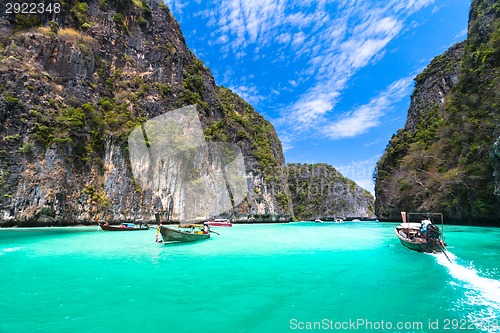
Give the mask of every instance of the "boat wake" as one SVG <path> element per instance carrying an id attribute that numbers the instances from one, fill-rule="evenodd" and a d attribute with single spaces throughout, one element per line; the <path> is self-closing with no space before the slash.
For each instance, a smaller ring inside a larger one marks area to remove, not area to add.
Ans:
<path id="1" fill-rule="evenodd" d="M 22 249 L 24 247 L 14 247 L 10 248 L 0 249 L 0 255 L 2 255 L 6 253 L 18 251 Z"/>
<path id="2" fill-rule="evenodd" d="M 500 281 L 479 275 L 478 272 L 471 263 L 469 267 L 460 264 L 458 259 L 453 253 L 446 251 L 450 261 L 442 254 L 433 254 L 439 264 L 447 268 L 450 274 L 455 280 L 449 284 L 455 287 L 460 287 L 465 289 L 464 296 L 463 305 L 468 307 L 471 306 L 478 310 L 480 313 L 469 313 L 470 320 L 476 320 L 480 318 L 484 320 L 498 319 L 500 315 Z"/>

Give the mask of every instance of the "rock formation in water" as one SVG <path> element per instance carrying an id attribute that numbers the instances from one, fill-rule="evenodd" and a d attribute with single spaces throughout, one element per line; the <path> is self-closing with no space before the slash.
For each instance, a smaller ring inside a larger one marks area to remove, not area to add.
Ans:
<path id="1" fill-rule="evenodd" d="M 500 220 L 500 161 L 499 157 L 500 91 L 500 6 L 496 0 L 473 0 L 469 17 L 468 38 L 463 42 L 453 46 L 443 54 L 433 59 L 427 68 L 415 78 L 415 87 L 405 127 L 392 137 L 376 169 L 376 214 L 380 220 L 400 220 L 400 211 L 434 211 L 444 213 L 448 222 L 471 224 L 498 224 Z"/>
<path id="2" fill-rule="evenodd" d="M 226 88 L 217 86 L 209 70 L 188 50 L 178 24 L 161 0 L 68 0 L 61 3 L 61 12 L 32 15 L 0 13 L 0 224 L 5 226 L 64 225 L 93 222 L 97 218 L 113 221 L 143 219 L 151 220 L 156 207 L 153 196 L 133 177 L 126 138 L 137 126 L 166 112 L 189 105 L 196 105 L 204 136 L 208 141 L 234 143 L 243 153 L 248 191 L 243 201 L 232 208 L 239 220 L 268 221 L 286 220 L 293 215 L 281 145 L 272 125 L 243 100 Z M 221 162 L 209 159 L 200 174 Z M 180 205 L 185 204 L 181 189 L 174 201 Z M 160 202 L 166 202 L 168 193 L 157 193 Z"/>
<path id="3" fill-rule="evenodd" d="M 289 173 L 288 180 L 295 214 L 296 218 L 303 220 L 334 218 L 374 218 L 374 198 L 369 192 L 359 186 L 354 182 L 342 176 L 336 169 L 329 165 L 325 164 L 291 164 L 287 164 Z"/>

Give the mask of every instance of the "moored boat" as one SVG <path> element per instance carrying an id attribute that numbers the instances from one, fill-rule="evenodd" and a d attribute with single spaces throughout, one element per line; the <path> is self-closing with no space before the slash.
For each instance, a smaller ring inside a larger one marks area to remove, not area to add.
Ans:
<path id="1" fill-rule="evenodd" d="M 210 231 L 208 225 L 193 224 L 189 225 L 168 226 L 160 225 L 159 227 L 163 242 L 191 242 L 210 238 Z"/>
<path id="2" fill-rule="evenodd" d="M 224 227 L 231 227 L 233 226 L 230 220 L 228 219 L 216 219 L 212 220 L 209 220 L 204 222 L 204 224 L 209 226 Z"/>
<path id="3" fill-rule="evenodd" d="M 403 223 L 397 226 L 394 231 L 396 236 L 398 237 L 402 245 L 414 251 L 432 253 L 444 252 L 446 244 L 442 236 L 442 233 L 436 225 L 432 222 L 431 218 L 440 218 L 443 226 L 443 217 L 441 213 L 408 213 L 408 222 L 406 213 L 402 212 Z M 421 216 L 421 222 L 410 222 L 411 216 Z"/>
<path id="4" fill-rule="evenodd" d="M 99 223 L 99 225 L 102 230 L 109 231 L 129 231 L 148 230 L 149 228 L 148 224 L 144 225 L 140 224 L 139 226 L 134 223 L 122 223 L 119 225 L 113 226 L 115 225 L 110 225 L 106 222 L 107 223 Z"/>

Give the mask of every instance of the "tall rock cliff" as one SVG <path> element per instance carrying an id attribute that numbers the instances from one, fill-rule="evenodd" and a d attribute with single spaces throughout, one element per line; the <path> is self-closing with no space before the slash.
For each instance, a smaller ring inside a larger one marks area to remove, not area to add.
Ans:
<path id="1" fill-rule="evenodd" d="M 393 136 L 377 166 L 376 175 L 376 215 L 383 220 L 400 220 L 400 211 L 438 211 L 444 213 L 448 222 L 471 224 L 500 224 L 500 164 L 498 146 L 500 115 L 500 3 L 492 0 L 474 0 L 471 5 L 467 40 L 452 47 L 443 54 L 435 58 L 425 70 L 415 78 L 415 87 L 405 127 Z"/>
<path id="2" fill-rule="evenodd" d="M 500 198 L 500 135 L 497 135 L 497 138 L 495 144 L 494 144 L 492 149 L 491 156 L 495 170 L 494 172 L 495 182 L 495 190 L 494 192 L 496 196 Z"/>
<path id="3" fill-rule="evenodd" d="M 127 137 L 138 126 L 169 111 L 189 105 L 196 105 L 203 133 L 207 141 L 234 143 L 243 153 L 248 193 L 232 210 L 240 220 L 274 221 L 287 219 L 293 215 L 281 145 L 273 127 L 247 103 L 227 89 L 216 85 L 210 71 L 187 48 L 179 26 L 163 2 L 155 0 L 69 0 L 59 2 L 61 11 L 33 15 L 0 13 L 0 225 L 67 225 L 92 222 L 97 218 L 112 220 L 152 219 L 154 210 L 158 209 L 150 192 L 144 189 L 132 174 Z M 180 190 L 174 201 L 182 205 L 186 199 Z M 207 169 L 221 163 L 209 157 Z"/>
<path id="4" fill-rule="evenodd" d="M 307 220 L 319 218 L 334 217 L 340 218 L 346 217 L 374 218 L 374 198 L 369 192 L 360 187 L 354 182 L 342 176 L 336 169 L 329 165 L 325 164 L 288 164 L 289 179 L 289 183 L 295 214 L 298 219 Z"/>

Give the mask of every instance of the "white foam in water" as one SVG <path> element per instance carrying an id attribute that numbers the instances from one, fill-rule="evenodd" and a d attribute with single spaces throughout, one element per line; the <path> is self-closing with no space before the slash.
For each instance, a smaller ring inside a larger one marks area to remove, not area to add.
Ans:
<path id="1" fill-rule="evenodd" d="M 465 292 L 468 305 L 483 306 L 487 307 L 485 311 L 484 308 L 480 313 L 470 314 L 476 320 L 478 315 L 484 319 L 490 318 L 491 319 L 498 318 L 500 311 L 500 281 L 478 275 L 477 271 L 473 266 L 467 267 L 461 265 L 456 262 L 457 257 L 453 254 L 447 251 L 446 253 L 450 259 L 451 263 L 443 254 L 435 254 L 438 263 L 446 267 L 451 275 L 460 282 L 464 283 L 461 286 L 469 290 Z"/>
<path id="2" fill-rule="evenodd" d="M 14 247 L 10 248 L 0 249 L 0 255 L 3 255 L 5 253 L 14 252 L 22 249 L 22 247 Z"/>

